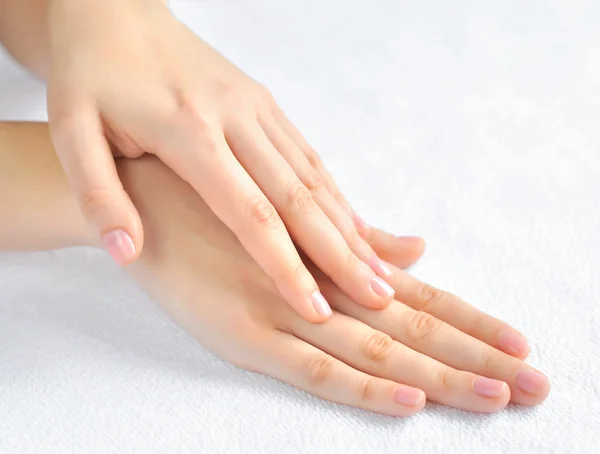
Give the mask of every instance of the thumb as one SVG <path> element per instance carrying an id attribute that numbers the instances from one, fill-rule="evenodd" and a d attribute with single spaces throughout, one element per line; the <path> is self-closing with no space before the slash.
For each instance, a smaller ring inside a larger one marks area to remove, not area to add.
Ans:
<path id="1" fill-rule="evenodd" d="M 123 187 L 118 175 L 114 159 L 104 135 L 101 121 L 95 109 L 87 107 L 82 108 L 78 106 L 65 114 L 50 117 L 50 131 L 57 154 L 85 218 L 102 245 L 119 265 L 129 264 L 138 258 L 143 245 L 143 231 L 139 214 Z"/>

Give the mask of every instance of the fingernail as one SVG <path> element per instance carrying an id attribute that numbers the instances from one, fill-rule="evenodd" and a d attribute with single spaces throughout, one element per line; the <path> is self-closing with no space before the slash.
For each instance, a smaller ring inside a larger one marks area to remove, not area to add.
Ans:
<path id="1" fill-rule="evenodd" d="M 500 333 L 498 340 L 500 348 L 505 352 L 509 354 L 514 356 L 521 357 L 525 355 L 529 352 L 530 347 L 528 341 L 521 335 L 510 330 L 505 330 Z"/>
<path id="2" fill-rule="evenodd" d="M 392 297 L 396 291 L 392 288 L 389 284 L 379 277 L 376 276 L 371 279 L 371 287 L 374 292 L 380 296 L 385 297 Z"/>
<path id="3" fill-rule="evenodd" d="M 352 217 L 354 223 L 356 227 L 360 230 L 368 229 L 370 227 L 362 218 L 355 214 Z"/>
<path id="4" fill-rule="evenodd" d="M 547 386 L 549 382 L 547 378 L 543 374 L 530 370 L 526 370 L 518 373 L 515 380 L 518 387 L 523 391 L 530 394 L 536 394 L 542 391 Z"/>
<path id="5" fill-rule="evenodd" d="M 421 237 L 413 236 L 397 236 L 397 239 L 410 244 L 414 244 L 422 242 L 422 238 Z"/>
<path id="6" fill-rule="evenodd" d="M 120 265 L 127 263 L 135 254 L 136 250 L 132 239 L 123 229 L 116 229 L 105 234 L 102 238 L 102 243 L 113 259 Z"/>
<path id="7" fill-rule="evenodd" d="M 478 377 L 474 379 L 473 385 L 474 391 L 481 396 L 488 398 L 498 397 L 502 394 L 506 386 L 506 383 L 501 381 L 484 377 Z"/>
<path id="8" fill-rule="evenodd" d="M 328 317 L 332 315 L 332 311 L 329 305 L 323 295 L 319 291 L 315 291 L 311 296 L 311 300 L 314 308 L 316 312 L 323 316 Z"/>
<path id="9" fill-rule="evenodd" d="M 382 260 L 378 257 L 374 255 L 369 262 L 369 266 L 381 277 L 388 277 L 393 274 L 389 266 Z"/>
<path id="10" fill-rule="evenodd" d="M 400 404 L 404 405 L 413 406 L 419 404 L 424 397 L 424 392 L 418 389 L 404 386 L 399 386 L 394 393 L 394 401 Z"/>

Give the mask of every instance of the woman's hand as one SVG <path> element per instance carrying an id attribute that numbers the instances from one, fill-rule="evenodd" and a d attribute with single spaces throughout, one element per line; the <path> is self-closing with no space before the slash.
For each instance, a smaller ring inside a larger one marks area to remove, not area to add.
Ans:
<path id="1" fill-rule="evenodd" d="M 527 343 L 521 335 L 507 325 L 484 314 L 452 295 L 438 291 L 394 268 L 394 283 L 403 302 L 394 301 L 386 309 L 374 310 L 356 304 L 324 275 L 318 275 L 318 282 L 334 308 L 333 316 L 324 324 L 311 324 L 302 319 L 285 304 L 270 280 L 243 249 L 235 237 L 212 213 L 203 201 L 182 181 L 155 159 L 143 159 L 136 162 L 124 160 L 120 165 L 122 179 L 146 226 L 146 244 L 140 259 L 128 268 L 142 288 L 160 303 L 174 319 L 203 344 L 224 358 L 246 369 L 270 375 L 325 399 L 391 415 L 410 415 L 419 411 L 425 403 L 425 396 L 437 402 L 470 411 L 493 412 L 503 408 L 509 400 L 523 405 L 534 405 L 543 401 L 549 393 L 549 383 L 546 377 L 523 362 L 528 350 Z M 380 232 L 371 230 L 364 234 L 378 248 L 396 240 Z M 405 243 L 408 254 L 418 255 L 419 244 L 414 248 Z M 407 261 L 395 255 L 387 260 Z M 512 356 L 493 347 L 512 352 Z"/>
<path id="2" fill-rule="evenodd" d="M 393 298 L 394 290 L 386 281 L 392 272 L 357 232 L 350 209 L 315 153 L 278 107 L 268 92 L 176 20 L 160 0 L 50 0 L 48 9 L 51 64 L 48 77 L 48 104 L 53 143 L 85 216 L 116 261 L 124 265 L 135 260 L 143 247 L 142 223 L 117 174 L 109 142 L 126 157 L 133 158 L 152 152 L 193 187 L 222 222 L 232 230 L 246 250 L 273 281 L 284 298 L 303 317 L 312 322 L 323 322 L 332 312 L 294 246 L 293 240 L 316 265 L 356 302 L 370 308 L 384 308 Z"/>

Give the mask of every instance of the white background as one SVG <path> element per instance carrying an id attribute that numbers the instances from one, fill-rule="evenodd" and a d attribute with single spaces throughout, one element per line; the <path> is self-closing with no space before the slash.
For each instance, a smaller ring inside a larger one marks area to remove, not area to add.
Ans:
<path id="1" fill-rule="evenodd" d="M 413 272 L 430 283 L 446 288 L 521 329 L 533 343 L 531 362 L 549 375 L 554 388 L 547 402 L 535 409 L 512 406 L 495 415 L 481 416 L 429 404 L 422 413 L 409 419 L 394 419 L 324 402 L 269 378 L 241 371 L 213 357 L 176 328 L 102 253 L 82 250 L 0 256 L 0 454 L 59 453 L 453 453 L 593 453 L 600 443 L 600 308 L 600 216 L 597 203 L 600 192 L 600 7 L 596 1 L 482 1 L 224 0 L 173 3 L 175 14 L 250 74 L 269 86 L 291 117 L 320 152 L 352 202 L 367 221 L 398 233 L 424 235 L 429 252 Z M 45 119 L 44 87 L 20 71 L 5 56 L 0 58 L 0 119 Z"/>

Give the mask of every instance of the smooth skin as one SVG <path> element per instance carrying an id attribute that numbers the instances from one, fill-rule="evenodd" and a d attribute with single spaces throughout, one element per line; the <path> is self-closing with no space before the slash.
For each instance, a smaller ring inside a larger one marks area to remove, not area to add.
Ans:
<path id="1" fill-rule="evenodd" d="M 249 370 L 269 375 L 322 398 L 389 415 L 408 416 L 422 409 L 426 399 L 469 411 L 489 413 L 502 409 L 509 401 L 524 405 L 537 405 L 547 397 L 550 387 L 548 379 L 523 361 L 530 350 L 524 337 L 510 326 L 482 312 L 453 295 L 428 286 L 401 270 L 421 255 L 422 243 L 414 239 L 399 239 L 373 228 L 365 228 L 364 236 L 373 249 L 393 264 L 395 294 L 402 297 L 379 311 L 357 304 L 310 262 L 306 262 L 333 308 L 332 316 L 324 324 L 312 324 L 294 312 L 279 294 L 277 288 L 227 227 L 214 214 L 198 194 L 156 158 L 146 157 L 138 160 L 117 160 L 118 173 L 145 226 L 145 248 L 137 262 L 125 268 L 139 285 L 185 329 L 202 344 L 230 362 Z M 7 221 L 0 225 L 0 250 L 16 250 L 50 248 L 78 245 L 100 246 L 94 231 L 88 228 L 52 148 L 46 124 L 0 124 L 0 216 Z"/>
<path id="2" fill-rule="evenodd" d="M 85 218 L 116 261 L 123 265 L 135 261 L 143 249 L 144 229 L 138 212 L 123 187 L 112 156 L 116 153 L 132 159 L 152 153 L 190 184 L 215 214 L 230 229 L 295 310 L 310 322 L 324 322 L 332 312 L 313 276 L 302 261 L 295 246 L 357 303 L 372 308 L 384 308 L 394 297 L 389 266 L 358 233 L 355 225 L 356 217 L 317 154 L 287 118 L 265 87 L 249 77 L 175 18 L 162 0 L 0 0 L 0 39 L 15 58 L 48 82 L 48 110 L 52 140 L 63 168 Z"/>

